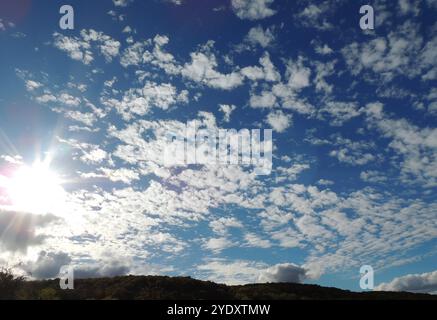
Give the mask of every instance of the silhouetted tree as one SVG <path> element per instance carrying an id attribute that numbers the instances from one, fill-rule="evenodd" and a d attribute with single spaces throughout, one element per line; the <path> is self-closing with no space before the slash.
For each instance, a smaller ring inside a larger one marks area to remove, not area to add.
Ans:
<path id="1" fill-rule="evenodd" d="M 25 278 L 22 276 L 15 276 L 10 269 L 2 267 L 0 270 L 0 299 L 7 300 L 16 299 L 18 291 L 24 283 Z"/>

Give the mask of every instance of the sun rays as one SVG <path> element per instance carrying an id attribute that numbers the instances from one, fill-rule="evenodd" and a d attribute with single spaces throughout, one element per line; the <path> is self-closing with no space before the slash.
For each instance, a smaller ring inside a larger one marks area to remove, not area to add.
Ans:
<path id="1" fill-rule="evenodd" d="M 11 173 L 9 177 L 2 177 L 2 187 L 12 210 L 26 212 L 36 214 L 46 214 L 51 213 L 57 215 L 65 209 L 65 192 L 62 186 L 62 181 L 58 175 L 50 166 L 51 160 L 48 158 L 43 161 L 37 160 L 31 165 L 19 165 Z"/>

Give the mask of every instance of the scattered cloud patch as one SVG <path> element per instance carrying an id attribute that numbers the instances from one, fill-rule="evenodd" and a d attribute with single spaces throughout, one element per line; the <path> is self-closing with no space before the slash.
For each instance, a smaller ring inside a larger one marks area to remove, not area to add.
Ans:
<path id="1" fill-rule="evenodd" d="M 270 6 L 273 2 L 273 0 L 231 0 L 231 4 L 233 12 L 241 19 L 254 20 L 258 20 L 273 16 L 276 12 L 275 10 L 270 8 Z"/>

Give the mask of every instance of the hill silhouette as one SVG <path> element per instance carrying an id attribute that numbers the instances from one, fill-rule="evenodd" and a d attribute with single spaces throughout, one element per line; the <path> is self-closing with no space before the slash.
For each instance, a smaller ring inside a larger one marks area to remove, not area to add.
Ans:
<path id="1" fill-rule="evenodd" d="M 76 279 L 73 290 L 61 290 L 59 284 L 59 279 L 35 281 L 26 281 L 21 277 L 14 277 L 11 273 L 0 272 L 0 299 L 30 299 L 55 300 L 59 299 L 72 300 L 96 299 L 141 300 L 257 300 L 347 300 L 405 300 L 437 300 L 437 295 L 403 292 L 355 292 L 334 288 L 308 284 L 286 283 L 276 283 L 254 284 L 231 286 L 193 279 L 189 277 L 145 276 L 123 276 L 108 278 Z"/>

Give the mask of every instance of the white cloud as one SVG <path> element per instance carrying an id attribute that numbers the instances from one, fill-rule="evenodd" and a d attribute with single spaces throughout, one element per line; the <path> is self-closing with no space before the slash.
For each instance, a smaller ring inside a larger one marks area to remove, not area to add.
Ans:
<path id="1" fill-rule="evenodd" d="M 254 233 L 247 233 L 244 235 L 245 245 L 249 247 L 260 248 L 264 248 L 264 249 L 272 247 L 272 243 L 269 240 L 261 238 L 260 236 Z"/>
<path id="2" fill-rule="evenodd" d="M 432 272 L 419 274 L 410 274 L 403 276 L 395 278 L 390 282 L 381 284 L 376 286 L 374 290 L 381 291 L 405 291 L 419 293 L 426 293 L 437 294 L 437 270 Z"/>
<path id="3" fill-rule="evenodd" d="M 153 39 L 148 39 L 141 42 L 134 42 L 132 38 L 129 43 L 133 42 L 129 47 L 124 50 L 121 56 L 121 60 L 120 62 L 123 67 L 127 67 L 131 65 L 136 66 L 143 64 L 150 64 L 153 66 L 163 69 L 167 74 L 176 75 L 181 73 L 182 66 L 178 65 L 173 55 L 165 51 L 164 47 L 170 42 L 169 36 L 157 34 Z"/>
<path id="4" fill-rule="evenodd" d="M 356 102 L 327 101 L 319 110 L 318 117 L 322 119 L 327 116 L 331 120 L 330 124 L 334 126 L 342 126 L 346 122 L 362 114 L 362 110 L 361 110 Z"/>
<path id="5" fill-rule="evenodd" d="M 0 155 L 0 159 L 1 159 L 7 162 L 7 163 L 19 165 L 23 164 L 23 158 L 19 155 Z"/>
<path id="6" fill-rule="evenodd" d="M 178 6 L 181 5 L 182 5 L 183 1 L 184 0 L 162 0 L 169 3 L 171 3 Z"/>
<path id="7" fill-rule="evenodd" d="M 292 89 L 297 90 L 297 91 L 309 86 L 310 84 L 310 78 L 311 72 L 310 68 L 303 66 L 303 58 L 299 57 L 297 61 L 290 60 L 287 64 L 286 75 L 288 78 L 288 86 Z"/>
<path id="8" fill-rule="evenodd" d="M 166 110 L 177 102 L 184 103 L 188 103 L 188 91 L 183 91 L 178 94 L 175 87 L 173 85 L 164 83 L 159 85 L 151 82 L 147 82 L 143 88 L 142 91 L 143 96 L 148 100 L 150 104 L 164 110 Z"/>
<path id="9" fill-rule="evenodd" d="M 213 51 L 214 41 L 209 41 L 201 46 L 199 50 L 190 53 L 191 61 L 184 63 L 177 62 L 173 55 L 163 50 L 163 48 L 169 41 L 168 36 L 156 35 L 153 39 L 149 39 L 143 42 L 138 42 L 133 44 L 124 50 L 121 56 L 121 65 L 125 67 L 132 66 L 138 66 L 142 64 L 150 64 L 162 69 L 169 75 L 180 75 L 184 78 L 209 87 L 224 90 L 231 90 L 243 85 L 245 78 L 254 81 L 262 80 L 270 82 L 275 82 L 280 80 L 281 76 L 271 61 L 269 53 L 265 52 L 259 60 L 260 66 L 247 66 L 242 68 L 229 64 L 232 68 L 228 73 L 219 71 L 219 64 L 216 55 Z M 223 59 L 226 61 L 226 55 Z M 151 46 L 154 49 L 150 50 Z"/>
<path id="10" fill-rule="evenodd" d="M 55 47 L 67 53 L 72 59 L 80 61 L 87 65 L 91 63 L 94 59 L 91 45 L 96 44 L 99 51 L 104 57 L 107 62 L 111 62 L 114 57 L 118 56 L 121 43 L 109 36 L 91 29 L 90 30 L 81 30 L 81 38 L 77 37 L 68 37 L 56 32 L 53 34 Z"/>
<path id="11" fill-rule="evenodd" d="M 327 16 L 329 12 L 335 11 L 336 3 L 333 1 L 322 1 L 321 3 L 315 4 L 310 4 L 297 14 L 295 16 L 298 23 L 306 27 L 311 28 L 315 28 L 321 30 L 328 30 L 333 28 L 333 24 L 327 21 Z"/>
<path id="12" fill-rule="evenodd" d="M 353 141 L 349 139 L 337 136 L 334 143 L 337 148 L 331 151 L 329 155 L 336 158 L 341 162 L 356 166 L 360 165 L 364 165 L 368 163 L 377 159 L 375 155 L 369 151 L 375 148 L 374 144 L 363 141 Z"/>
<path id="13" fill-rule="evenodd" d="M 15 24 L 9 21 L 7 21 L 3 19 L 0 18 L 0 31 L 5 31 L 10 28 L 14 28 L 15 26 Z"/>
<path id="14" fill-rule="evenodd" d="M 72 152 L 73 156 L 78 158 L 85 163 L 100 163 L 108 157 L 108 153 L 97 145 L 92 144 L 88 143 L 80 142 L 74 139 L 67 139 L 69 140 L 58 138 L 59 141 L 66 144 L 70 146 L 75 150 L 79 150 Z"/>
<path id="15" fill-rule="evenodd" d="M 120 63 L 123 67 L 127 67 L 131 65 L 138 65 L 143 62 L 143 55 L 145 48 L 151 44 L 151 41 L 147 41 L 143 42 L 137 42 L 125 49 L 121 55 Z"/>
<path id="16" fill-rule="evenodd" d="M 201 272 L 201 276 L 209 280 L 221 283 L 225 283 L 231 285 L 243 284 L 256 282 L 261 271 L 267 267 L 267 264 L 242 260 L 230 261 L 222 259 L 211 259 L 205 263 L 197 266 L 197 270 Z"/>
<path id="17" fill-rule="evenodd" d="M 92 29 L 88 30 L 82 30 L 81 33 L 82 38 L 88 43 L 92 43 L 93 42 L 97 43 L 99 49 L 101 53 L 104 57 L 107 62 L 110 62 L 115 57 L 119 55 L 119 50 L 121 45 L 120 42 L 101 32 L 98 32 Z"/>
<path id="18" fill-rule="evenodd" d="M 65 111 L 62 109 L 53 108 L 52 110 L 56 112 L 62 113 L 65 117 L 75 121 L 80 122 L 86 125 L 87 126 L 92 126 L 97 120 L 97 118 L 95 114 L 91 113 L 85 113 L 78 111 L 73 110 L 69 110 Z"/>
<path id="19" fill-rule="evenodd" d="M 401 178 L 404 183 L 418 183 L 424 187 L 429 188 L 437 185 L 437 129 L 428 127 L 420 128 L 404 119 L 392 119 L 383 112 L 383 105 L 379 103 L 373 103 L 366 106 L 367 119 L 369 127 L 377 129 L 387 138 L 392 139 L 388 146 L 399 155 L 403 157 L 403 161 L 399 163 L 402 175 Z"/>
<path id="20" fill-rule="evenodd" d="M 363 72 L 373 71 L 366 80 L 370 81 L 374 81 L 375 77 L 387 81 L 391 80 L 396 76 L 401 75 L 408 78 L 414 78 L 421 75 L 423 80 L 431 80 L 435 78 L 436 74 L 436 60 L 437 37 L 433 37 L 426 44 L 420 32 L 420 26 L 408 19 L 407 21 L 392 31 L 385 37 L 378 37 L 362 44 L 355 42 L 348 45 L 342 49 L 342 53 L 349 67 L 350 71 L 353 75 L 357 75 Z"/>
<path id="21" fill-rule="evenodd" d="M 87 85 L 83 83 L 78 83 L 70 82 L 68 83 L 67 84 L 68 88 L 72 89 L 76 89 L 82 93 L 86 92 L 87 88 Z"/>
<path id="22" fill-rule="evenodd" d="M 91 51 L 91 45 L 87 42 L 80 39 L 76 37 L 71 37 L 65 36 L 56 32 L 55 31 L 54 35 L 54 45 L 59 49 L 66 52 L 72 59 L 80 61 L 86 64 L 90 64 L 94 59 L 93 55 Z"/>
<path id="23" fill-rule="evenodd" d="M 317 184 L 321 186 L 327 186 L 332 185 L 335 183 L 331 180 L 323 179 L 321 179 L 317 181 Z"/>
<path id="24" fill-rule="evenodd" d="M 363 181 L 375 183 L 379 183 L 387 181 L 387 177 L 385 176 L 380 172 L 372 170 L 367 170 L 369 171 L 363 171 L 360 173 L 360 177 Z"/>
<path id="25" fill-rule="evenodd" d="M 125 120 L 129 120 L 138 115 L 141 116 L 150 112 L 153 107 L 166 110 L 178 103 L 183 104 L 187 104 L 189 100 L 188 97 L 188 91 L 184 90 L 178 92 L 175 86 L 169 83 L 165 83 L 159 84 L 151 81 L 147 81 L 142 89 L 138 88 L 136 89 L 132 88 L 125 92 L 122 99 L 120 100 L 110 97 L 105 96 L 101 98 L 103 104 L 109 107 L 115 108 L 122 116 Z"/>
<path id="26" fill-rule="evenodd" d="M 230 90 L 243 84 L 243 76 L 237 72 L 232 72 L 227 74 L 223 74 L 215 70 L 218 65 L 214 54 L 208 54 L 201 52 L 191 53 L 191 62 L 184 65 L 181 74 L 185 77 L 196 82 L 205 84 L 211 87 L 226 90 Z"/>
<path id="27" fill-rule="evenodd" d="M 41 87 L 42 85 L 41 83 L 31 80 L 27 80 L 25 84 L 26 85 L 26 89 L 29 91 L 33 91 Z"/>
<path id="28" fill-rule="evenodd" d="M 129 34 L 133 32 L 133 30 L 129 25 L 125 27 L 122 31 L 122 33 L 127 33 Z"/>
<path id="29" fill-rule="evenodd" d="M 221 238 L 212 238 L 208 239 L 204 245 L 204 249 L 205 248 L 214 252 L 217 253 L 227 248 L 231 247 L 235 245 L 235 243 L 224 237 L 219 237 Z"/>
<path id="30" fill-rule="evenodd" d="M 281 79 L 280 73 L 278 72 L 276 68 L 273 64 L 270 58 L 270 55 L 266 52 L 265 52 L 259 61 L 261 65 L 263 68 L 265 75 L 264 77 L 266 81 L 275 82 L 280 81 Z"/>
<path id="31" fill-rule="evenodd" d="M 251 94 L 249 103 L 252 108 L 271 108 L 275 106 L 277 100 L 276 96 L 272 93 L 267 91 L 263 91 L 262 93 L 261 91 L 261 95 L 252 95 Z"/>
<path id="32" fill-rule="evenodd" d="M 429 103 L 428 104 L 428 112 L 433 115 L 437 115 L 437 88 L 432 88 L 426 98 Z"/>
<path id="33" fill-rule="evenodd" d="M 133 1 L 131 0 L 113 0 L 113 2 L 114 6 L 119 7 L 127 7 L 130 3 L 131 2 Z"/>
<path id="34" fill-rule="evenodd" d="M 288 84 L 279 83 L 272 86 L 272 92 L 281 102 L 281 106 L 285 109 L 292 110 L 301 114 L 307 115 L 309 116 L 313 114 L 315 110 L 315 108 L 303 98 L 299 98 L 295 88 L 291 88 Z"/>
<path id="35" fill-rule="evenodd" d="M 44 94 L 44 95 L 37 97 L 36 96 L 36 101 L 40 103 L 54 102 L 58 100 L 57 99 L 54 95 L 50 94 Z"/>
<path id="36" fill-rule="evenodd" d="M 281 182 L 286 180 L 290 180 L 291 181 L 296 180 L 299 174 L 304 171 L 310 168 L 311 167 L 307 164 L 303 164 L 295 163 L 288 167 L 277 167 L 277 172 L 279 176 L 276 179 L 277 182 Z"/>
<path id="37" fill-rule="evenodd" d="M 68 128 L 69 131 L 72 132 L 78 132 L 82 131 L 86 132 L 95 133 L 100 131 L 100 128 L 92 128 L 84 126 L 72 125 L 71 124 Z"/>
<path id="38" fill-rule="evenodd" d="M 234 105 L 221 104 L 220 106 L 219 104 L 219 110 L 224 114 L 223 119 L 224 122 L 229 122 L 232 113 L 236 108 L 236 106 Z"/>
<path id="39" fill-rule="evenodd" d="M 229 228 L 243 228 L 243 226 L 242 222 L 237 219 L 233 217 L 221 217 L 217 219 L 210 222 L 209 225 L 213 231 L 215 233 L 221 235 L 226 235 L 228 231 Z"/>
<path id="40" fill-rule="evenodd" d="M 240 19 L 257 20 L 266 18 L 276 14 L 276 11 L 269 7 L 273 2 L 273 0 L 231 0 L 232 9 L 234 12 Z"/>
<path id="41" fill-rule="evenodd" d="M 315 62 L 316 70 L 316 75 L 314 78 L 314 82 L 316 86 L 316 91 L 320 92 L 322 91 L 326 93 L 327 94 L 331 94 L 333 90 L 333 85 L 328 83 L 325 78 L 333 75 L 335 71 L 335 67 L 336 61 L 334 60 L 335 61 L 327 62 L 328 63 Z"/>
<path id="42" fill-rule="evenodd" d="M 263 48 L 265 48 L 271 45 L 275 40 L 275 36 L 273 32 L 270 28 L 268 28 L 264 30 L 259 24 L 258 26 L 251 28 L 248 33 L 245 40 L 250 44 L 253 45 L 258 45 L 262 47 Z"/>
<path id="43" fill-rule="evenodd" d="M 201 276 L 209 280 L 221 283 L 225 283 L 231 285 L 237 285 L 250 283 L 275 282 L 290 282 L 299 283 L 306 279 L 306 271 L 305 269 L 291 263 L 286 263 L 269 266 L 267 264 L 259 262 L 243 260 L 236 260 L 232 261 L 223 259 L 211 259 L 196 267 Z"/>
<path id="44" fill-rule="evenodd" d="M 400 13 L 403 15 L 410 14 L 410 13 L 414 15 L 415 16 L 419 14 L 420 12 L 420 2 L 422 1 L 412 0 L 399 0 L 398 2 L 400 10 Z"/>
<path id="45" fill-rule="evenodd" d="M 299 92 L 310 85 L 311 68 L 304 66 L 302 55 L 296 61 L 290 60 L 287 62 L 285 76 L 288 79 L 286 83 L 277 83 L 272 86 L 271 91 L 264 90 L 259 94 L 251 93 L 249 104 L 254 108 L 271 108 L 279 104 L 284 108 L 287 109 L 293 110 L 299 113 L 309 115 L 314 112 L 314 107 L 303 99 L 298 98 Z M 264 70 L 271 70 L 266 73 L 265 79 L 276 82 L 281 80 L 280 74 L 276 70 L 271 62 L 268 53 L 263 56 L 264 61 L 260 60 L 260 61 L 264 66 Z M 250 76 L 251 68 L 244 68 L 240 71 L 247 77 L 253 80 L 258 80 L 255 75 Z M 260 72 L 258 72 L 258 78 L 261 78 Z"/>
<path id="46" fill-rule="evenodd" d="M 269 113 L 266 119 L 266 121 L 275 131 L 280 133 L 284 132 L 287 128 L 291 126 L 292 122 L 292 118 L 291 114 L 286 114 L 282 111 L 280 110 L 276 110 L 278 111 L 273 111 Z"/>
<path id="47" fill-rule="evenodd" d="M 322 45 L 324 46 L 316 46 L 315 49 L 316 53 L 317 53 L 321 55 L 329 55 L 333 53 L 333 50 L 326 44 Z"/>
<path id="48" fill-rule="evenodd" d="M 252 81 L 264 80 L 270 82 L 276 82 L 281 80 L 281 76 L 272 62 L 269 55 L 266 51 L 259 60 L 261 67 L 257 66 L 251 66 L 245 67 L 240 70 L 241 74 L 247 78 Z"/>
<path id="49" fill-rule="evenodd" d="M 82 173 L 81 176 L 83 178 L 106 178 L 114 182 L 118 182 L 119 181 L 130 185 L 133 181 L 141 179 L 139 173 L 131 169 L 125 168 L 113 169 L 101 167 L 97 171 L 101 173 Z"/>
<path id="50" fill-rule="evenodd" d="M 400 261 L 407 248 L 413 248 L 427 239 L 433 239 L 437 230 L 432 217 L 435 204 L 428 205 L 419 199 L 407 200 L 393 196 L 388 197 L 369 188 L 352 193 L 341 200 L 336 208 L 328 209 L 321 212 L 322 217 L 321 221 L 323 225 L 328 225 L 331 229 L 345 237 L 340 244 L 330 244 L 330 239 L 326 238 L 315 247 L 321 252 L 306 259 L 305 265 L 309 270 L 321 273 L 371 263 L 374 268 L 387 268 L 392 264 Z M 327 247 L 334 248 L 334 252 L 327 252 L 323 248 Z M 414 219 L 418 219 L 424 223 L 417 231 L 417 227 L 421 222 Z M 346 214 L 346 212 L 354 212 L 354 215 Z"/>

